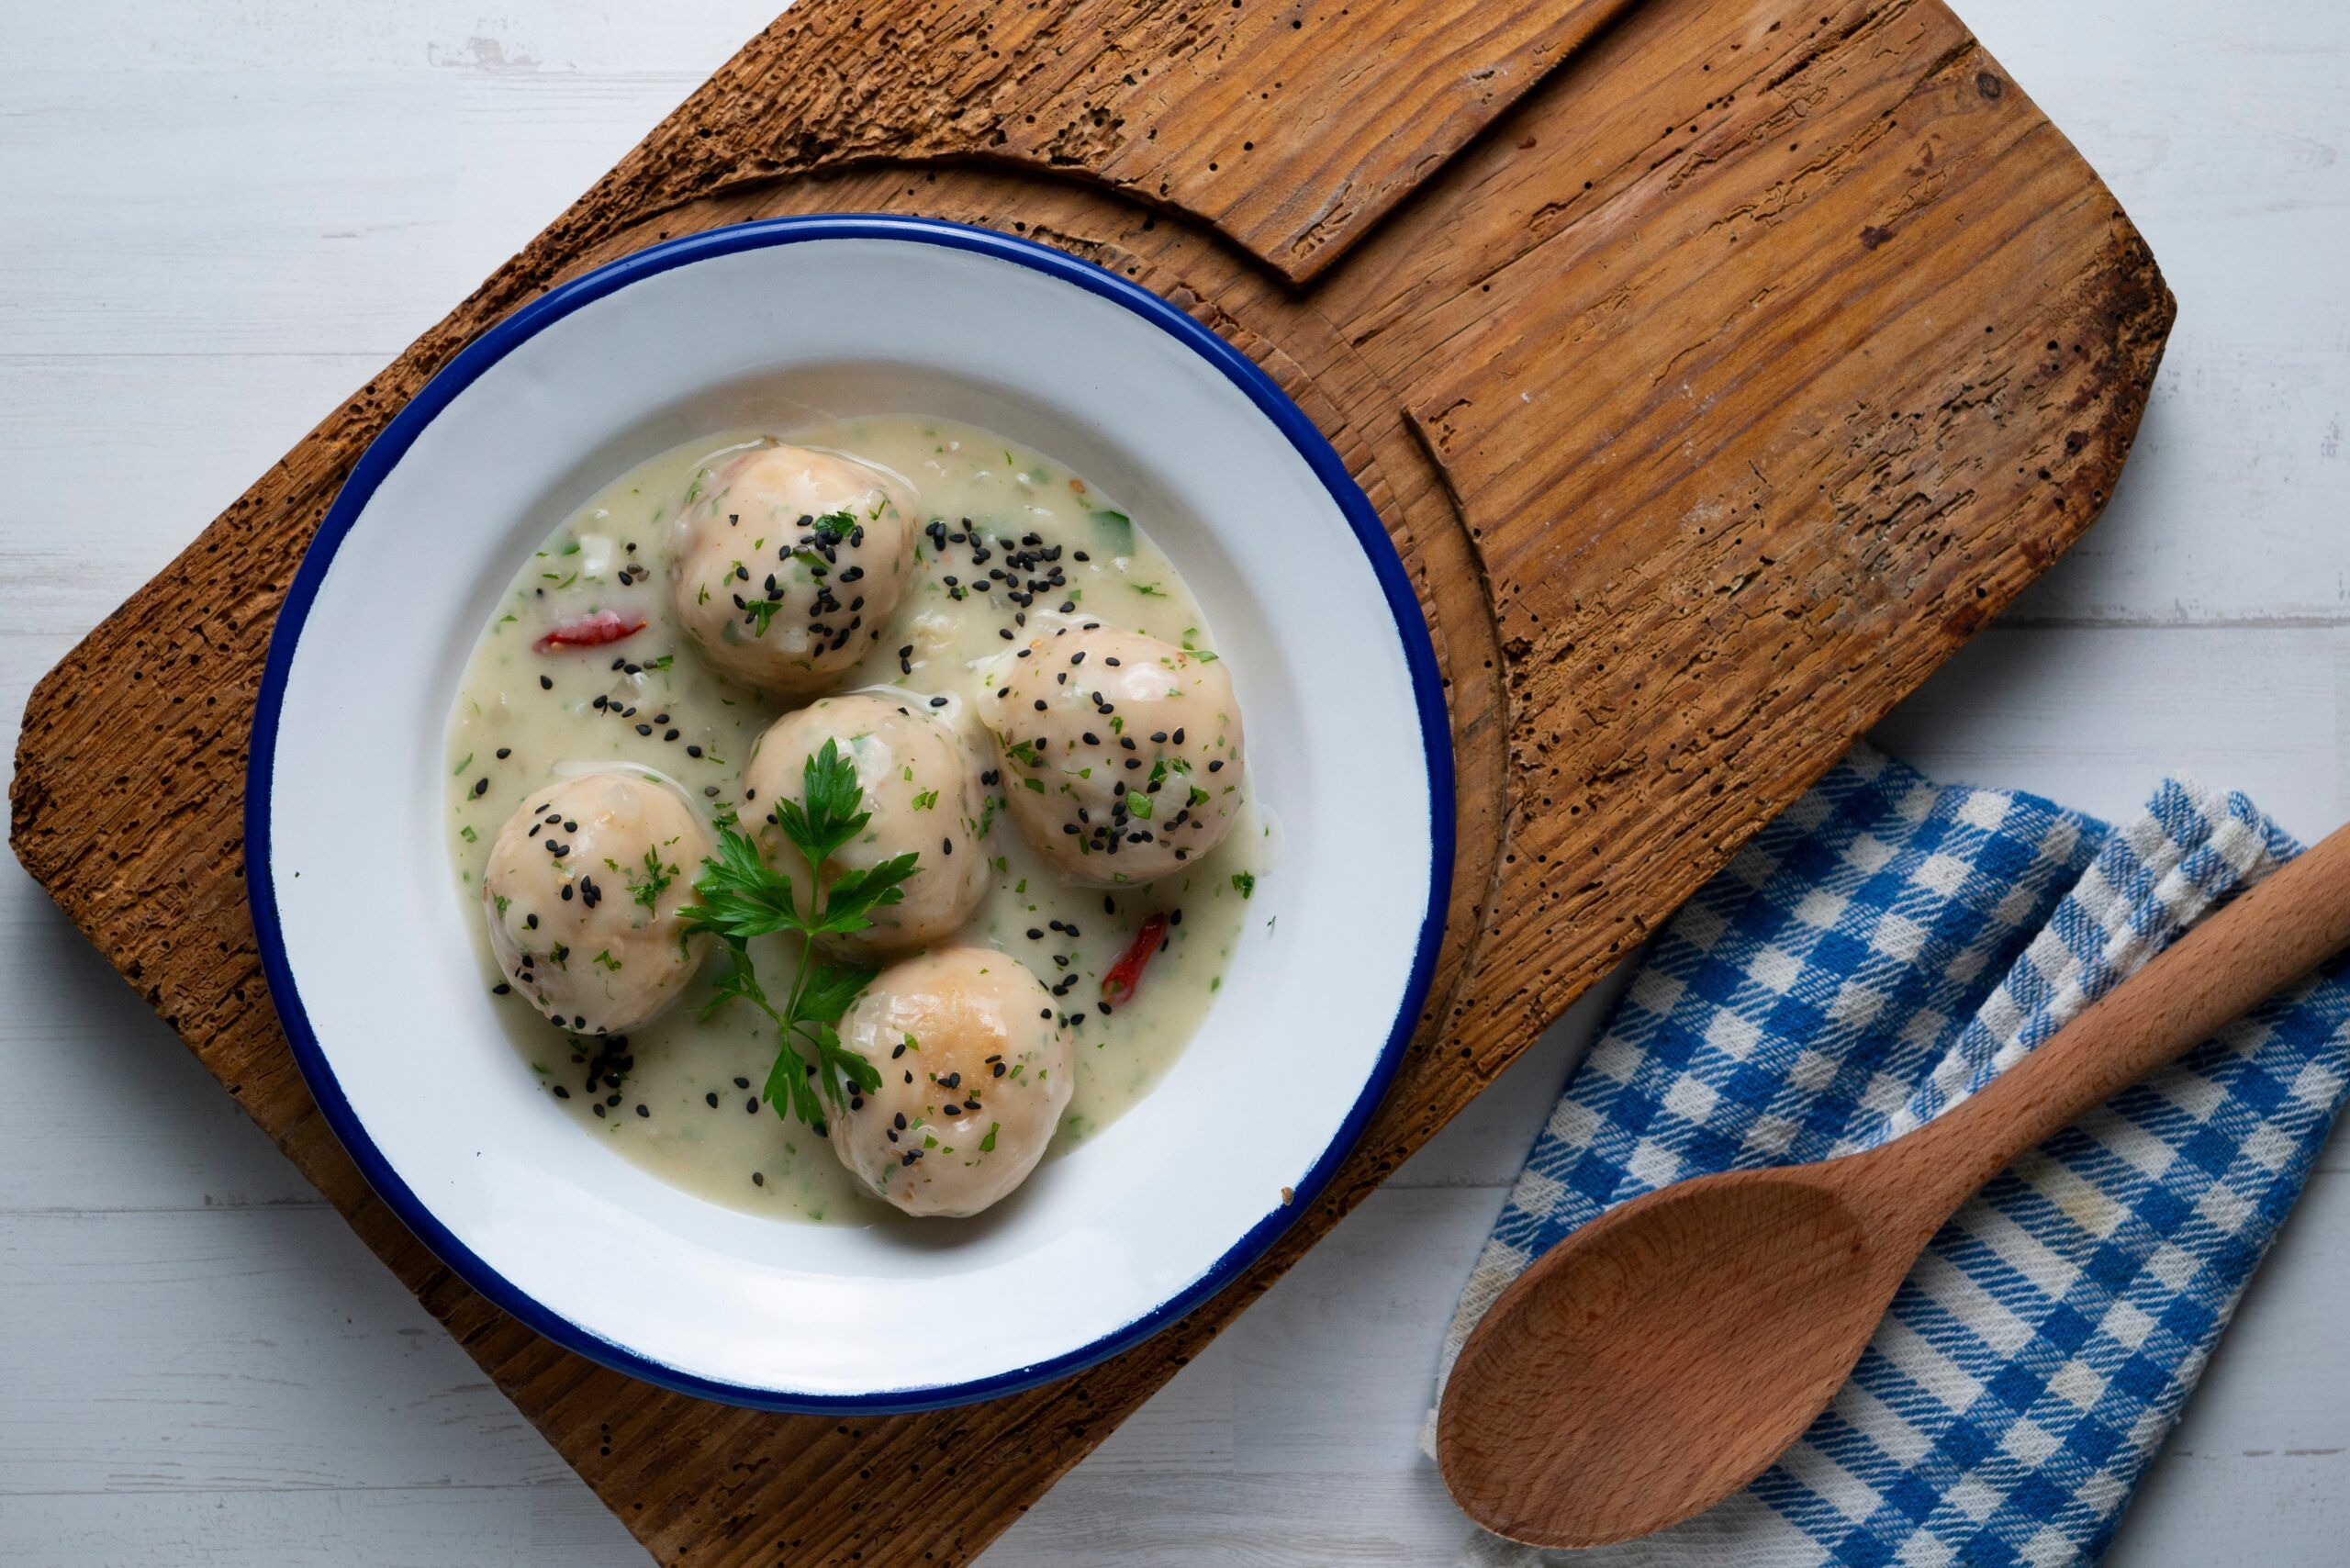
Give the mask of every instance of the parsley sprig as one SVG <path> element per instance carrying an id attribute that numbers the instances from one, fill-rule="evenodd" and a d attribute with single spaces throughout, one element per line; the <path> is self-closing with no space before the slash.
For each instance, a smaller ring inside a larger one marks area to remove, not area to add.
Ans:
<path id="1" fill-rule="evenodd" d="M 761 1093 L 778 1114 L 824 1132 L 826 1101 L 837 1106 L 880 1085 L 878 1069 L 841 1043 L 834 1025 L 871 977 L 871 970 L 824 961 L 814 951 L 814 939 L 867 929 L 873 911 L 902 901 L 902 884 L 917 869 L 918 855 L 909 852 L 865 868 L 844 868 L 826 878 L 826 863 L 864 831 L 870 819 L 854 766 L 832 739 L 804 764 L 801 799 L 778 801 L 768 817 L 808 865 L 813 883 L 804 913 L 789 877 L 767 865 L 754 839 L 733 822 L 720 823 L 715 855 L 706 858 L 693 887 L 700 902 L 678 910 L 688 933 L 710 933 L 723 944 L 729 963 L 702 1014 L 707 1018 L 734 1001 L 746 1002 L 767 1014 L 778 1029 L 779 1050 Z M 780 933 L 802 937 L 803 949 L 782 1006 L 775 1005 L 759 982 L 748 948 L 751 938 Z"/>

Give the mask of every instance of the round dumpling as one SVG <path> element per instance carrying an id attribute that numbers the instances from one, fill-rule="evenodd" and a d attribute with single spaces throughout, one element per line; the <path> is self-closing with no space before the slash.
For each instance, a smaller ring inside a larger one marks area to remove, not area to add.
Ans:
<path id="1" fill-rule="evenodd" d="M 867 1187 L 909 1215 L 959 1216 L 976 1214 L 1003 1198 L 1026 1178 L 1044 1152 L 1073 1090 L 1072 1048 L 1045 987 L 1018 961 L 998 951 L 949 946 L 904 960 L 879 974 L 849 1008 L 839 1024 L 840 1041 L 878 1069 L 882 1083 L 831 1115 L 828 1131 L 838 1157 Z"/>
<path id="2" fill-rule="evenodd" d="M 769 445 L 735 454 L 696 479 L 701 489 L 681 510 L 668 532 L 668 562 L 673 608 L 687 637 L 718 673 L 755 690 L 788 697 L 807 697 L 833 684 L 882 636 L 912 577 L 917 539 L 914 494 L 902 479 L 847 456 L 787 445 Z"/>
<path id="3" fill-rule="evenodd" d="M 1010 813 L 1034 847 L 1061 873 L 1095 886 L 1143 882 L 1163 876 L 1214 849 L 1228 834 L 1241 808 L 1242 727 L 1230 680 L 1222 663 L 1196 655 L 1153 637 L 1088 622 L 1045 633 L 998 663 L 979 711 L 1002 753 L 1004 794 Z"/>
<path id="4" fill-rule="evenodd" d="M 760 737 L 744 774 L 744 817 L 756 817 L 759 846 L 770 864 L 788 871 L 801 900 L 810 897 L 813 879 L 773 818 L 776 801 L 801 800 L 806 765 L 830 739 L 851 762 L 864 791 L 862 808 L 871 817 L 863 833 L 827 860 L 826 877 L 865 869 L 907 851 L 918 854 L 917 869 L 901 886 L 902 901 L 872 910 L 866 931 L 825 939 L 842 952 L 865 957 L 893 954 L 946 938 L 970 919 L 988 888 L 983 793 L 972 757 L 957 733 L 932 714 L 926 699 L 859 693 L 820 700 L 777 722 Z"/>
<path id="5" fill-rule="evenodd" d="M 673 789 L 645 774 L 609 769 L 578 775 L 533 790 L 495 837 L 483 875 L 482 894 L 493 953 L 510 984 L 558 1026 L 585 1036 L 622 1033 L 652 1020 L 676 1001 L 699 966 L 703 940 L 688 941 L 677 911 L 693 901 L 692 883 L 712 845 L 703 823 Z"/>

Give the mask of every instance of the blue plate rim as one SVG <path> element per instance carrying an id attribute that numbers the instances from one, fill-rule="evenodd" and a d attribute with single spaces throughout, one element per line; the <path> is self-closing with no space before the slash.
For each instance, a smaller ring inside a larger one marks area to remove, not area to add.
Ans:
<path id="1" fill-rule="evenodd" d="M 1432 640 L 1401 560 L 1376 513 L 1325 437 L 1267 374 L 1222 338 L 1158 296 L 1093 263 L 1023 237 L 942 220 L 877 213 L 780 217 L 709 230 L 657 243 L 592 270 L 526 302 L 461 349 L 394 417 L 361 455 L 304 554 L 274 627 L 252 728 L 244 803 L 247 890 L 266 980 L 300 1070 L 330 1126 L 379 1197 L 437 1258 L 493 1304 L 544 1337 L 615 1371 L 681 1394 L 739 1406 L 794 1414 L 877 1416 L 935 1410 L 1020 1392 L 1086 1369 L 1155 1335 L 1204 1303 L 1265 1253 L 1327 1185 L 1392 1083 L 1425 1002 L 1440 946 L 1454 857 L 1455 798 L 1449 722 Z M 971 1381 L 846 1395 L 740 1385 L 679 1370 L 605 1338 L 536 1301 L 455 1237 L 389 1164 L 355 1114 L 318 1043 L 286 958 L 271 867 L 271 793 L 279 722 L 288 676 L 304 625 L 336 553 L 380 485 L 437 416 L 479 376 L 546 327 L 630 285 L 681 266 L 752 249 L 826 240 L 896 240 L 974 252 L 1021 265 L 1118 304 L 1174 338 L 1231 380 L 1290 442 L 1344 514 L 1379 581 L 1410 670 L 1429 786 L 1431 858 L 1428 898 L 1399 1011 L 1376 1065 L 1337 1130 L 1285 1202 L 1262 1216 L 1201 1275 L 1129 1323 L 1061 1356 Z"/>

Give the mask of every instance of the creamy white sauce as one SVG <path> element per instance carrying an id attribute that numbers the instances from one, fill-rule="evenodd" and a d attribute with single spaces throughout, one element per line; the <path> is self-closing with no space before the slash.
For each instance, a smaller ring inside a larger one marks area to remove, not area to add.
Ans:
<path id="1" fill-rule="evenodd" d="M 449 843 L 487 987 L 502 980 L 488 949 L 477 887 L 491 840 L 529 792 L 569 770 L 621 763 L 668 777 L 711 819 L 737 805 L 753 742 L 792 704 L 748 694 L 714 677 L 677 633 L 662 577 L 665 529 L 720 457 L 762 438 L 733 431 L 672 449 L 621 476 L 554 530 L 516 577 L 466 665 L 448 730 Z M 982 770 L 998 767 L 991 742 L 974 717 L 983 663 L 1013 644 L 1002 635 L 1017 612 L 1000 581 L 990 594 L 970 588 L 1005 557 L 993 543 L 1003 534 L 1059 545 L 1066 583 L 1025 610 L 1029 629 L 1068 613 L 1213 654 L 1207 621 L 1170 562 L 1115 503 L 1051 460 L 973 427 L 909 416 L 875 416 L 795 429 L 791 442 L 845 453 L 904 476 L 918 491 L 922 521 L 984 531 L 991 558 L 975 567 L 967 543 L 923 542 L 916 582 L 886 637 L 834 689 L 902 691 L 957 726 Z M 1000 810 L 981 847 L 991 862 L 991 887 L 958 940 L 1004 950 L 1059 994 L 1078 1051 L 1077 1088 L 1052 1147 L 1057 1153 L 1100 1131 L 1152 1088 L 1194 1033 L 1234 951 L 1267 838 L 1252 817 L 1193 867 L 1147 886 L 1107 891 L 1068 885 L 1047 869 Z M 666 1181 L 733 1208 L 786 1218 L 873 1224 L 896 1212 L 862 1193 L 822 1138 L 755 1101 L 777 1051 L 766 1021 L 740 1002 L 700 1019 L 714 965 L 666 1016 L 614 1043 L 574 1039 L 510 992 L 497 999 L 519 1061 L 588 1133 Z M 1101 979 L 1152 913 L 1181 913 L 1167 946 L 1151 960 L 1137 996 L 1110 1016 L 1100 1010 Z M 604 647 L 537 653 L 532 644 L 555 625 L 606 609 L 646 622 L 643 630 Z M 770 991 L 780 991 L 796 957 L 779 936 L 756 950 Z"/>

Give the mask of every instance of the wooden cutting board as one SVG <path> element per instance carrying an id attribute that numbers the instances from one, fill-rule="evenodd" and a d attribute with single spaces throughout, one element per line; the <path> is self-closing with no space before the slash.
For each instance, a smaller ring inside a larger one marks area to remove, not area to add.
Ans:
<path id="1" fill-rule="evenodd" d="M 1452 0 L 803 0 L 721 71 L 543 235 L 324 421 L 44 680 L 28 705 L 13 793 L 15 849 L 32 873 L 656 1556 L 670 1564 L 957 1562 L 970 1558 L 1478 1092 L 1552 1018 L 2087 527 L 2108 498 L 2142 411 L 2174 308 L 2145 245 L 2065 139 L 1936 0 L 1542 0 L 1520 7 Z M 609 1373 L 529 1334 L 455 1281 L 374 1199 L 315 1113 L 270 1010 L 245 907 L 240 820 L 248 722 L 271 623 L 300 554 L 358 452 L 432 372 L 480 329 L 559 278 L 671 234 L 771 213 L 864 209 L 924 213 L 1013 230 L 1098 261 L 1181 303 L 1274 373 L 1329 435 L 1377 506 L 1413 570 L 1446 667 L 1461 786 L 1455 892 L 1435 997 L 1398 1084 L 1343 1173 L 1268 1259 L 1182 1325 L 1084 1375 L 984 1406 L 872 1422 L 775 1417 L 695 1403 Z"/>

